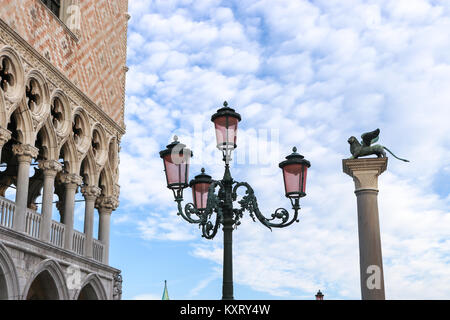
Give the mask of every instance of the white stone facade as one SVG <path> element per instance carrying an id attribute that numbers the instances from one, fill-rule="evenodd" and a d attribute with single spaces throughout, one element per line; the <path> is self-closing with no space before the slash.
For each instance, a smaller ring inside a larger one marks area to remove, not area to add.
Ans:
<path id="1" fill-rule="evenodd" d="M 110 215 L 119 205 L 118 171 L 120 143 L 125 128 L 116 122 L 54 66 L 0 18 L 0 158 L 4 171 L 0 171 L 0 299 L 121 299 L 121 271 L 109 266 L 109 249 Z M 84 233 L 74 230 L 75 195 L 78 191 L 85 197 Z M 51 220 L 54 194 L 58 196 L 57 206 L 60 216 L 60 221 Z M 93 238 L 95 208 L 99 215 L 99 226 L 98 239 Z M 15 188 L 15 201 L 5 199 L 5 192 L 10 188 Z M 40 211 L 36 200 L 41 196 L 42 201 Z M 34 175 L 30 173 L 30 167 L 34 167 Z"/>

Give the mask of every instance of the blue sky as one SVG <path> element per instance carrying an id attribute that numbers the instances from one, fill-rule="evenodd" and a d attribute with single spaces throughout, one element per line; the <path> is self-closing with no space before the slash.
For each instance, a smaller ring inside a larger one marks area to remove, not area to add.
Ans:
<path id="1" fill-rule="evenodd" d="M 348 137 L 380 127 L 380 142 L 411 163 L 405 164 L 390 157 L 387 171 L 379 179 L 379 204 L 386 293 L 388 299 L 450 299 L 450 197 L 449 192 L 450 168 L 450 4 L 446 1 L 407 0 L 385 1 L 342 1 L 264 0 L 216 1 L 197 0 L 163 1 L 129 0 L 128 63 L 126 106 L 126 134 L 122 140 L 120 164 L 121 184 L 120 208 L 112 216 L 110 264 L 123 271 L 123 299 L 161 299 L 165 279 L 172 299 L 221 299 L 222 239 L 220 232 L 213 241 L 202 239 L 200 231 L 177 216 L 172 194 L 165 186 L 162 162 L 158 154 L 175 134 L 194 151 L 191 178 L 203 167 L 218 180 L 223 172 L 219 151 L 214 149 L 214 133 L 210 117 L 226 99 L 242 116 L 232 171 L 235 180 L 249 182 L 254 188 L 262 211 L 268 216 L 278 207 L 290 207 L 285 197 L 279 164 L 295 145 L 312 164 L 308 178 L 307 197 L 303 198 L 300 223 L 272 232 L 246 215 L 234 235 L 234 265 L 235 299 L 312 299 L 319 288 L 327 299 L 360 299 L 356 204 L 352 180 L 342 172 L 341 159 L 349 157 Z M 80 208 L 78 224 L 82 225 L 82 212 Z M 184 198 L 191 202 L 190 189 Z"/>

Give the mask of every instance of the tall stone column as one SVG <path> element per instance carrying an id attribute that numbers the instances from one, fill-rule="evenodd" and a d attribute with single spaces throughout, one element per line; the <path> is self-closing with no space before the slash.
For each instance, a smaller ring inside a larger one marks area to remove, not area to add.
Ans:
<path id="1" fill-rule="evenodd" d="M 4 128 L 0 128 L 0 162 L 1 160 L 1 152 L 4 145 L 6 143 L 10 140 L 11 136 L 11 132 L 8 130 Z"/>
<path id="2" fill-rule="evenodd" d="M 101 189 L 95 186 L 85 186 L 80 189 L 85 199 L 85 211 L 84 228 L 84 232 L 86 236 L 86 246 L 85 255 L 89 258 L 93 258 L 93 232 L 94 216 L 94 212 L 95 202 L 97 198 L 101 193 Z"/>
<path id="3" fill-rule="evenodd" d="M 39 169 L 43 170 L 44 180 L 43 187 L 42 206 L 42 210 L 41 215 L 42 217 L 40 229 L 40 239 L 46 242 L 50 242 L 50 234 L 52 215 L 54 188 L 55 178 L 58 172 L 62 171 L 62 164 L 55 160 L 43 160 L 39 162 Z"/>
<path id="4" fill-rule="evenodd" d="M 102 243 L 104 247 L 103 252 L 103 264 L 109 264 L 109 256 L 110 234 L 110 218 L 112 211 L 116 209 L 118 205 L 118 201 L 115 197 L 111 196 L 104 196 L 97 198 L 96 206 L 99 212 L 99 239 Z"/>
<path id="5" fill-rule="evenodd" d="M 28 197 L 29 177 L 29 172 L 30 166 L 32 159 L 37 157 L 38 153 L 38 149 L 33 146 L 21 144 L 17 144 L 12 147 L 13 152 L 17 157 L 18 162 L 17 185 L 15 203 L 16 201 L 16 206 L 13 223 L 13 228 L 17 231 L 21 232 L 25 232 L 27 201 Z"/>
<path id="6" fill-rule="evenodd" d="M 75 195 L 78 186 L 82 184 L 82 177 L 76 174 L 69 174 L 65 173 L 59 175 L 59 181 L 63 184 L 65 189 L 64 196 L 64 209 L 63 222 L 65 226 L 64 248 L 68 250 L 72 250 L 73 235 L 74 223 L 74 217 Z"/>
<path id="7" fill-rule="evenodd" d="M 354 179 L 355 187 L 355 192 L 357 199 L 358 224 L 360 259 L 360 275 L 362 300 L 385 300 L 384 279 L 380 233 L 379 219 L 377 199 L 378 191 L 378 176 L 386 170 L 387 166 L 387 158 L 365 158 L 363 159 L 349 159 L 343 160 L 343 171 Z"/>

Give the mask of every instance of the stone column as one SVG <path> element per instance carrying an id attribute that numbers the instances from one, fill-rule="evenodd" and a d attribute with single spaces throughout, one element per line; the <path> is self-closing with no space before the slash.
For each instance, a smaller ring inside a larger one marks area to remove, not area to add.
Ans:
<path id="1" fill-rule="evenodd" d="M 84 232 L 86 235 L 86 246 L 85 255 L 89 258 L 93 258 L 93 232 L 94 216 L 94 212 L 95 202 L 97 198 L 101 193 L 101 189 L 95 186 L 85 186 L 80 189 L 85 199 L 85 211 L 84 228 Z"/>
<path id="2" fill-rule="evenodd" d="M 43 187 L 42 206 L 41 217 L 42 217 L 40 229 L 40 239 L 46 242 L 50 242 L 50 234 L 52 215 L 54 188 L 55 178 L 58 172 L 62 171 L 62 164 L 55 160 L 43 160 L 39 162 L 39 169 L 43 170 L 44 180 Z"/>
<path id="3" fill-rule="evenodd" d="M 1 161 L 1 152 L 4 145 L 6 143 L 10 140 L 11 136 L 11 132 L 8 130 L 4 128 L 0 128 L 0 163 Z"/>
<path id="4" fill-rule="evenodd" d="M 378 208 L 377 200 L 378 190 L 378 176 L 387 169 L 387 158 L 365 158 L 363 159 L 349 159 L 343 160 L 343 171 L 354 179 L 355 187 L 355 192 L 357 199 L 358 224 L 360 259 L 360 275 L 362 300 L 385 300 L 385 295 L 383 267 Z"/>
<path id="5" fill-rule="evenodd" d="M 108 265 L 109 261 L 109 253 L 110 231 L 110 218 L 112 211 L 116 209 L 118 205 L 118 202 L 116 198 L 111 196 L 104 196 L 97 198 L 96 206 L 99 212 L 99 239 L 102 243 L 104 247 L 103 250 L 103 263 Z"/>
<path id="6" fill-rule="evenodd" d="M 64 196 L 64 215 L 63 222 L 65 226 L 64 248 L 67 250 L 72 250 L 74 219 L 75 194 L 78 186 L 82 184 L 82 177 L 76 174 L 69 174 L 65 173 L 59 175 L 59 181 L 63 184 L 65 189 Z"/>
<path id="7" fill-rule="evenodd" d="M 17 144 L 12 147 L 13 153 L 17 156 L 18 164 L 17 182 L 16 196 L 15 203 L 16 201 L 16 206 L 13 223 L 13 228 L 17 231 L 21 232 L 25 232 L 27 201 L 28 197 L 29 177 L 29 171 L 31 162 L 33 158 L 37 157 L 38 153 L 38 149 L 33 146 L 21 144 Z"/>

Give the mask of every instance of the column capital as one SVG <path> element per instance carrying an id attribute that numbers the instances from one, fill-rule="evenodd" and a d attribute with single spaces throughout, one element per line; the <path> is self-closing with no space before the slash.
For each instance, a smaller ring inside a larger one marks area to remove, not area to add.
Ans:
<path id="1" fill-rule="evenodd" d="M 38 165 L 39 169 L 43 170 L 44 175 L 49 175 L 56 176 L 57 173 L 61 171 L 62 171 L 62 164 L 55 160 L 40 160 L 38 163 Z"/>
<path id="2" fill-rule="evenodd" d="M 10 140 L 11 136 L 11 132 L 9 130 L 0 127 L 0 146 L 2 146 L 7 142 Z"/>
<path id="3" fill-rule="evenodd" d="M 83 181 L 82 177 L 76 174 L 65 173 L 62 173 L 58 174 L 58 181 L 63 184 L 67 186 L 72 185 L 76 187 L 76 186 L 80 186 L 83 182 Z"/>
<path id="4" fill-rule="evenodd" d="M 119 203 L 118 199 L 116 197 L 112 196 L 102 196 L 97 198 L 96 203 L 95 205 L 97 209 L 106 211 L 110 211 L 110 212 L 114 210 L 118 207 Z"/>
<path id="5" fill-rule="evenodd" d="M 361 159 L 345 159 L 342 161 L 343 165 L 343 172 L 347 174 L 352 177 L 355 183 L 355 192 L 366 190 L 373 190 L 378 191 L 378 176 L 382 173 L 387 169 L 387 158 L 365 158 Z"/>
<path id="6" fill-rule="evenodd" d="M 31 163 L 32 159 L 37 157 L 39 153 L 39 149 L 31 145 L 27 144 L 14 144 L 12 148 L 13 153 L 18 157 L 19 162 L 27 162 Z"/>
<path id="7" fill-rule="evenodd" d="M 95 186 L 84 186 L 81 188 L 81 192 L 86 199 L 87 200 L 94 200 L 101 195 L 101 190 L 99 187 Z"/>

